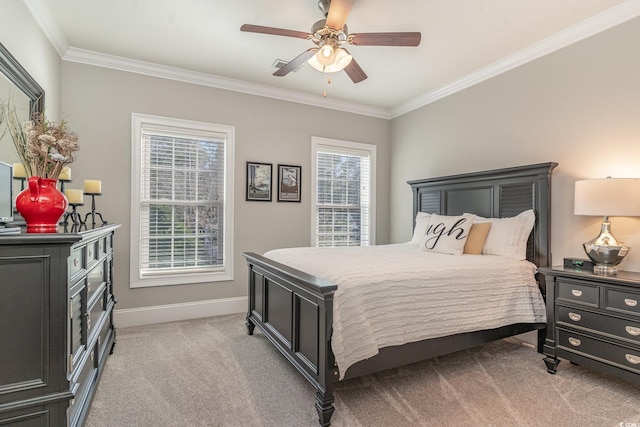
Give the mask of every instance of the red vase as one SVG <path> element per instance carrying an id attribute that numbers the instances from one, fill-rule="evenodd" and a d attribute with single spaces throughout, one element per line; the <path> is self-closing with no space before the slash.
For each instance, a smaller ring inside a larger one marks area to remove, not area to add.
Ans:
<path id="1" fill-rule="evenodd" d="M 16 208 L 26 222 L 27 228 L 27 232 L 40 233 L 56 232 L 57 228 L 58 222 L 67 209 L 68 202 L 64 194 L 56 188 L 57 180 L 48 178 L 42 178 L 35 176 L 28 177 L 28 187 L 17 195 L 16 202 Z"/>

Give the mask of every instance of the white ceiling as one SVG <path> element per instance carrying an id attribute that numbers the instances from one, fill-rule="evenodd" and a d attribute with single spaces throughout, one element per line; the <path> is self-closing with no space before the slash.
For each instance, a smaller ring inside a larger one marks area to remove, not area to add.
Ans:
<path id="1" fill-rule="evenodd" d="M 640 15 L 640 0 L 356 0 L 347 22 L 350 32 L 420 31 L 423 39 L 419 47 L 350 46 L 349 50 L 369 77 L 355 85 L 344 72 L 325 75 L 306 65 L 284 77 L 273 77 L 275 59 L 288 61 L 313 45 L 311 41 L 271 35 L 240 32 L 240 26 L 245 23 L 309 32 L 312 24 L 323 17 L 314 0 L 23 0 L 64 59 L 205 84 L 212 86 L 391 118 L 625 21 Z"/>

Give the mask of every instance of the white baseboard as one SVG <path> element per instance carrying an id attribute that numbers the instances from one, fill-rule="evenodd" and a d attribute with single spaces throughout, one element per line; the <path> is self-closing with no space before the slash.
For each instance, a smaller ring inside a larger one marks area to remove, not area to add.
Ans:
<path id="1" fill-rule="evenodd" d="M 145 307 L 129 309 L 119 309 L 114 310 L 114 323 L 116 327 L 125 327 L 146 325 L 207 317 L 241 313 L 246 312 L 248 301 L 246 296 L 240 297 L 183 303 Z"/>

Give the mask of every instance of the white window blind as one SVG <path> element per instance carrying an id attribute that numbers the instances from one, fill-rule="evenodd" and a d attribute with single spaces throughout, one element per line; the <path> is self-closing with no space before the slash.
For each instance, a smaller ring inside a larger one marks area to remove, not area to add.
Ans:
<path id="1" fill-rule="evenodd" d="M 372 188 L 374 180 L 373 175 L 375 160 L 375 146 L 363 144 L 317 138 L 313 143 L 314 167 L 314 201 L 313 214 L 314 232 L 312 239 L 317 247 L 333 246 L 366 246 L 374 243 L 373 232 Z"/>
<path id="2" fill-rule="evenodd" d="M 136 223 L 138 231 L 137 252 L 137 280 L 133 281 L 140 286 L 150 286 L 215 280 L 215 273 L 230 273 L 229 240 L 228 190 L 230 171 L 228 166 L 229 150 L 233 145 L 228 131 L 220 130 L 192 122 L 177 122 L 171 119 L 151 120 L 146 116 L 138 125 L 137 134 L 139 149 L 138 177 L 136 194 L 138 207 Z"/>

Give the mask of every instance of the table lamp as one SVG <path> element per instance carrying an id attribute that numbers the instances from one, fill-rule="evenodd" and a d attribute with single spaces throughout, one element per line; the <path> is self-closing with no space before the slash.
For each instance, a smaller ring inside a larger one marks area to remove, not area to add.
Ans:
<path id="1" fill-rule="evenodd" d="M 630 247 L 614 237 L 611 232 L 610 216 L 640 216 L 640 179 L 632 178 L 609 178 L 603 179 L 593 179 L 576 181 L 575 186 L 574 215 L 604 216 L 599 236 L 583 244 L 585 252 L 594 264 L 594 273 L 598 274 L 613 275 L 617 274 L 619 264 L 629 252 Z"/>

